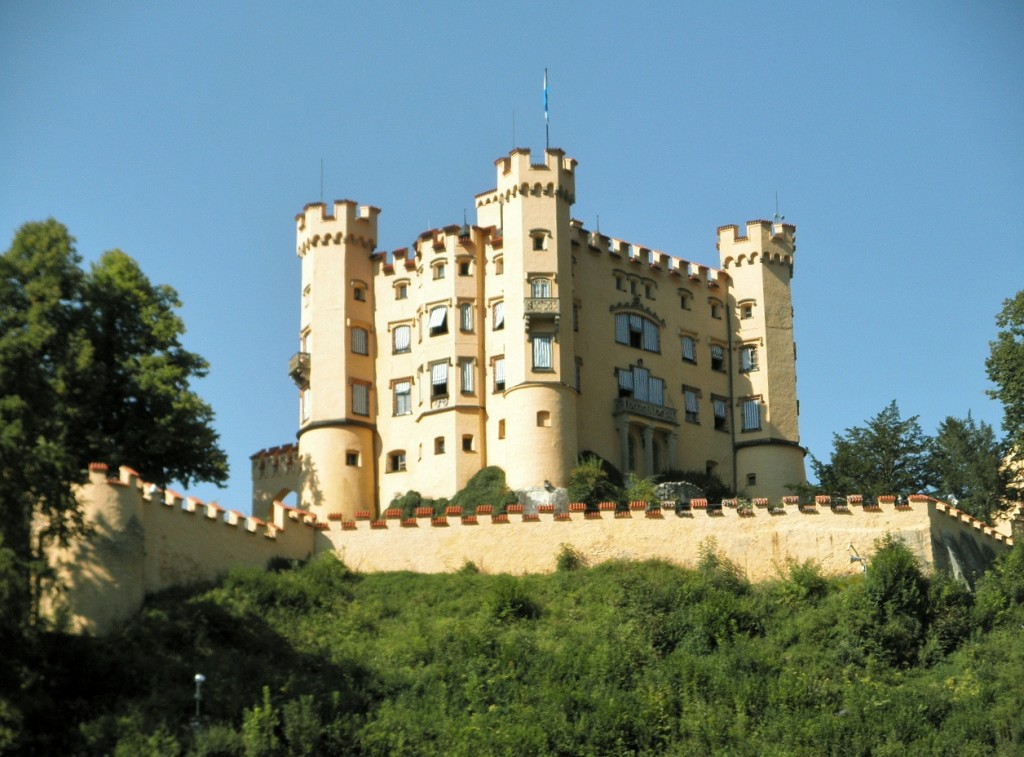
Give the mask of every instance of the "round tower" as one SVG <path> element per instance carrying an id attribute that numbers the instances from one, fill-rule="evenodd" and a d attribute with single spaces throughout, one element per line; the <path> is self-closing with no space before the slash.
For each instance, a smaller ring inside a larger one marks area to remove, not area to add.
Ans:
<path id="1" fill-rule="evenodd" d="M 575 161 L 557 149 L 546 149 L 542 163 L 532 163 L 529 149 L 517 149 L 497 161 L 497 186 L 494 192 L 478 197 L 478 225 L 495 227 L 504 241 L 500 291 L 491 292 L 504 300 L 504 325 L 500 343 L 492 343 L 490 350 L 503 350 L 503 394 L 488 407 L 489 415 L 505 425 L 496 437 L 506 445 L 502 456 L 509 486 L 515 489 L 541 485 L 566 486 L 578 454 L 576 436 L 575 344 L 572 324 L 573 290 L 570 221 L 570 208 L 575 198 Z"/>
<path id="2" fill-rule="evenodd" d="M 796 390 L 796 349 L 793 333 L 793 311 L 790 284 L 793 274 L 796 229 L 793 225 L 757 220 L 747 222 L 745 235 L 734 225 L 718 228 L 718 246 L 722 267 L 731 279 L 729 294 L 729 316 L 731 320 L 731 385 L 733 405 L 734 486 L 737 492 L 749 497 L 776 496 L 787 491 L 787 485 L 805 483 L 804 451 L 799 442 L 798 416 L 799 412 Z"/>
<path id="3" fill-rule="evenodd" d="M 332 215 L 323 203 L 309 204 L 297 218 L 297 253 L 302 261 L 302 288 L 300 350 L 290 361 L 289 371 L 299 388 L 299 505 L 323 516 L 337 512 L 350 519 L 358 510 L 373 509 L 376 473 L 374 445 L 377 401 L 374 384 L 374 297 L 371 256 L 376 246 L 378 209 L 345 200 L 335 202 Z"/>

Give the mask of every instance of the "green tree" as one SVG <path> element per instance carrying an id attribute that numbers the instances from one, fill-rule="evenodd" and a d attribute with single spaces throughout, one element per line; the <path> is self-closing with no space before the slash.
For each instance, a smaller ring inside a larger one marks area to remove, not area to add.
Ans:
<path id="1" fill-rule="evenodd" d="M 812 456 L 812 467 L 818 479 L 821 490 L 835 494 L 857 493 L 874 496 L 882 494 L 912 493 L 925 489 L 928 478 L 928 439 L 921 429 L 916 416 L 903 420 L 895 400 L 862 427 L 847 428 L 844 436 L 833 434 L 833 449 L 831 459 L 825 464 Z"/>
<path id="2" fill-rule="evenodd" d="M 991 426 L 983 422 L 976 423 L 969 413 L 966 419 L 959 419 L 951 416 L 942 421 L 930 443 L 929 466 L 931 473 L 931 482 L 940 497 L 952 496 L 963 510 L 984 521 L 991 522 L 992 516 L 1001 509 L 1007 488 L 1007 482 L 1003 464 L 1003 446 L 997 439 Z"/>
<path id="3" fill-rule="evenodd" d="M 917 652 L 923 642 L 928 618 L 928 583 L 916 558 L 902 540 L 890 534 L 876 541 L 876 552 L 870 561 L 864 586 L 866 609 L 867 633 L 864 639 L 868 651 L 889 664 L 908 665 L 916 660 Z"/>
<path id="4" fill-rule="evenodd" d="M 576 467 L 571 471 L 567 491 L 567 496 L 570 502 L 584 502 L 590 508 L 596 508 L 599 502 L 617 500 L 621 494 L 611 482 L 604 461 L 596 455 L 589 455 L 581 458 Z"/>
<path id="5" fill-rule="evenodd" d="M 75 455 L 68 420 L 77 402 L 76 390 L 81 384 L 80 375 L 92 357 L 91 347 L 81 332 L 79 303 L 83 278 L 73 240 L 64 226 L 52 220 L 24 225 L 17 233 L 10 248 L 0 258 L 0 531 L 3 547 L 11 551 L 15 585 L 4 588 L 10 603 L 4 608 L 2 626 L 10 633 L 28 619 L 33 556 L 38 554 L 39 539 L 64 539 L 81 524 L 71 487 L 82 477 L 82 468 Z M 43 525 L 34 536 L 32 532 L 33 513 Z"/>
<path id="6" fill-rule="evenodd" d="M 92 359 L 82 375 L 86 379 L 79 396 L 85 401 L 72 415 L 79 465 L 94 460 L 130 465 L 163 486 L 174 480 L 223 482 L 227 476 L 227 456 L 217 447 L 218 436 L 212 427 L 213 409 L 188 387 L 191 380 L 205 376 L 209 366 L 202 357 L 183 348 L 179 339 L 186 329 L 176 310 L 182 306 L 174 289 L 165 285 L 154 286 L 131 257 L 118 249 L 105 253 L 84 278 L 82 295 L 83 329 L 92 348 Z"/>
<path id="7" fill-rule="evenodd" d="M 998 387 L 989 391 L 989 395 L 1003 403 L 1003 428 L 1012 458 L 1024 462 L 1024 289 L 1005 301 L 1002 309 L 995 319 L 1000 330 L 995 341 L 990 342 L 990 354 L 986 361 L 986 367 L 989 379 Z"/>
<path id="8" fill-rule="evenodd" d="M 152 286 L 132 259 L 120 252 L 108 253 L 85 275 L 73 239 L 64 225 L 52 219 L 23 225 L 0 260 L 0 543 L 11 554 L 17 586 L 0 589 L 11 600 L 2 615 L 0 632 L 28 620 L 33 584 L 42 574 L 42 551 L 47 543 L 66 541 L 81 528 L 81 516 L 73 491 L 91 460 L 131 464 L 158 482 L 201 480 L 223 482 L 227 473 L 226 458 L 210 425 L 213 411 L 190 390 L 188 380 L 205 374 L 206 362 L 181 347 L 178 338 L 185 328 L 173 310 L 180 305 L 172 288 Z"/>

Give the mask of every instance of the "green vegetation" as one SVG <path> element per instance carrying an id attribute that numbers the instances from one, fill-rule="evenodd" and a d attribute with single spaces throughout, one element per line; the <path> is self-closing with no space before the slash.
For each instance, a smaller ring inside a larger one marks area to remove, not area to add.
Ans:
<path id="1" fill-rule="evenodd" d="M 834 434 L 831 458 L 825 463 L 811 455 L 811 464 L 819 483 L 814 486 L 792 487 L 803 493 L 861 494 L 873 497 L 884 494 L 904 494 L 926 492 L 952 503 L 975 517 L 990 523 L 1008 504 L 1007 497 L 1011 495 L 1008 471 L 1004 468 L 1005 447 L 988 424 L 975 422 L 970 414 L 963 420 L 950 416 L 941 422 L 934 437 L 928 437 L 920 427 L 916 416 L 903 419 L 894 400 L 863 426 L 848 428 L 843 435 Z"/>
<path id="2" fill-rule="evenodd" d="M 46 575 L 41 555 L 44 545 L 65 540 L 84 526 L 73 490 L 91 461 L 131 465 L 162 486 L 175 480 L 224 482 L 228 464 L 212 426 L 213 410 L 190 389 L 189 382 L 206 374 L 207 362 L 181 346 L 184 325 L 176 312 L 181 305 L 173 288 L 151 284 L 133 259 L 119 250 L 107 251 L 86 272 L 67 228 L 53 219 L 23 225 L 8 250 L 0 254 L 0 514 L 0 592 L 7 600 L 0 613 L 0 642 L 17 637 L 21 628 L 33 622 L 32 599 Z M 36 538 L 29 534 L 35 517 Z"/>
<path id="3" fill-rule="evenodd" d="M 1002 309 L 995 319 L 1000 330 L 995 341 L 990 342 L 990 353 L 986 363 L 986 370 L 991 381 L 997 386 L 990 392 L 990 396 L 1000 401 L 1004 409 L 1003 429 L 1006 434 L 1005 445 L 1017 462 L 1024 461 L 1024 289 L 1005 301 Z"/>
<path id="4" fill-rule="evenodd" d="M 448 575 L 354 574 L 330 553 L 297 568 L 234 571 L 219 585 L 153 596 L 138 619 L 107 640 L 36 634 L 4 660 L 0 687 L 0 753 L 153 755 L 476 754 L 763 754 L 767 755 L 1016 754 L 1024 750 L 1019 694 L 1024 685 L 1024 545 L 1019 545 L 979 582 L 975 596 L 947 576 L 926 577 L 900 541 L 880 540 L 866 574 L 839 581 L 824 579 L 814 564 L 790 563 L 775 583 L 753 586 L 708 543 L 692 571 L 655 561 L 584 566 L 568 544 L 557 557 L 560 570 L 544 576 L 483 575 L 470 568 Z M 192 732 L 196 672 L 204 673 L 201 730 Z"/>

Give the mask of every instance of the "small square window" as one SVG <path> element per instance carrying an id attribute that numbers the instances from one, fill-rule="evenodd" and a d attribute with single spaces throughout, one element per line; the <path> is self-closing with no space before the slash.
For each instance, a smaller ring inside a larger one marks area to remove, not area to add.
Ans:
<path id="1" fill-rule="evenodd" d="M 498 440 L 505 439 L 506 431 L 505 420 L 501 418 L 498 422 Z"/>
<path id="2" fill-rule="evenodd" d="M 444 279 L 446 275 L 446 267 L 444 263 L 440 263 L 433 267 L 433 277 L 435 280 Z"/>
<path id="3" fill-rule="evenodd" d="M 458 272 L 459 276 L 470 276 L 471 267 L 469 262 L 463 261 L 458 264 Z"/>
<path id="4" fill-rule="evenodd" d="M 757 486 L 757 473 L 748 473 L 746 477 L 747 486 Z"/>
<path id="5" fill-rule="evenodd" d="M 395 287 L 395 299 L 398 300 L 406 299 L 408 296 L 408 286 L 405 284 L 400 284 Z"/>
<path id="6" fill-rule="evenodd" d="M 346 451 L 346 466 L 359 466 L 359 453 L 354 451 Z"/>
<path id="7" fill-rule="evenodd" d="M 541 235 L 537 235 L 533 237 L 533 251 L 539 251 L 544 250 L 544 237 Z"/>
<path id="8" fill-rule="evenodd" d="M 389 454 L 389 472 L 398 472 L 407 470 L 406 455 L 404 451 L 399 451 Z"/>
<path id="9" fill-rule="evenodd" d="M 361 302 L 366 300 L 366 291 L 365 287 L 360 286 L 356 286 L 353 291 L 353 296 L 356 301 L 361 301 Z"/>
<path id="10" fill-rule="evenodd" d="M 434 441 L 434 452 L 437 456 L 445 453 L 445 441 L 444 437 L 436 437 Z"/>
<path id="11" fill-rule="evenodd" d="M 748 319 L 752 318 L 753 314 L 753 305 L 749 303 L 746 303 L 740 306 L 740 319 Z"/>
<path id="12" fill-rule="evenodd" d="M 650 285 L 645 285 L 645 297 L 648 299 L 654 299 L 653 291 L 653 287 Z"/>
<path id="13" fill-rule="evenodd" d="M 462 440 L 462 450 L 465 452 L 473 452 L 473 435 L 463 435 Z"/>

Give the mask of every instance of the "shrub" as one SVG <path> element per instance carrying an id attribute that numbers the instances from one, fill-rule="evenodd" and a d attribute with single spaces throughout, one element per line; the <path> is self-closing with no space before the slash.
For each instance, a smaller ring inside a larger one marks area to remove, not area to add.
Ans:
<path id="1" fill-rule="evenodd" d="M 574 571 L 587 566 L 587 560 L 582 554 L 571 545 L 563 543 L 556 559 L 556 570 L 563 572 Z"/>
<path id="2" fill-rule="evenodd" d="M 654 478 L 642 478 L 633 473 L 628 473 L 626 479 L 626 488 L 623 498 L 628 502 L 638 501 L 652 503 L 656 503 L 658 500 Z"/>
<path id="3" fill-rule="evenodd" d="M 451 498 L 450 504 L 462 507 L 465 514 L 473 514 L 477 506 L 481 504 L 490 504 L 494 506 L 494 513 L 499 514 L 505 512 L 505 506 L 518 502 L 518 495 L 508 488 L 504 471 L 498 466 L 487 466 L 479 471 L 467 482 L 466 486 Z"/>
<path id="4" fill-rule="evenodd" d="M 539 618 L 541 614 L 541 607 L 525 590 L 521 580 L 508 576 L 501 576 L 497 580 L 490 603 L 491 616 L 496 620 L 504 622 L 519 620 L 531 620 Z"/>
<path id="5" fill-rule="evenodd" d="M 596 508 L 599 502 L 620 499 L 621 492 L 610 482 L 608 472 L 602 459 L 595 455 L 581 457 L 577 465 L 570 474 L 569 485 L 567 491 L 567 495 L 570 502 L 585 502 L 589 510 Z"/>

